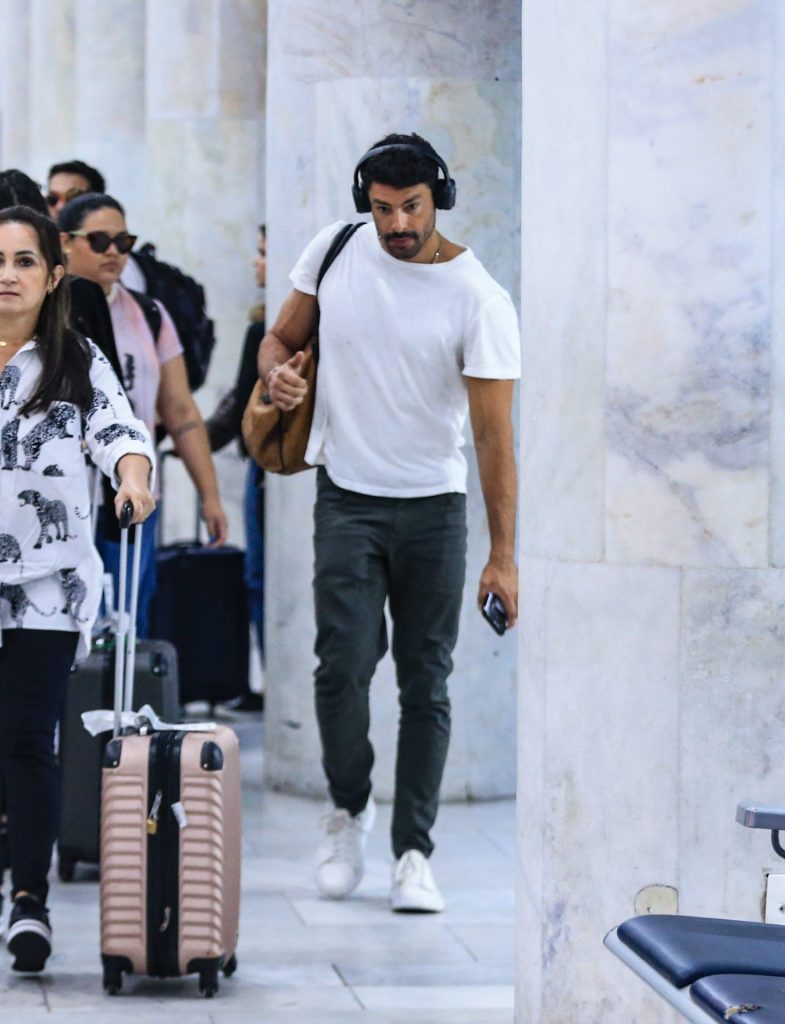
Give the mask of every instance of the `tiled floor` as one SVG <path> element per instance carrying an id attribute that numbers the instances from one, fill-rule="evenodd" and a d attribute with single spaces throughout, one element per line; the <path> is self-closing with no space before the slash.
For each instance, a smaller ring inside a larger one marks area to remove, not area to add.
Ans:
<path id="1" fill-rule="evenodd" d="M 184 1024 L 406 1024 L 512 1024 L 513 945 L 514 807 L 512 802 L 443 806 L 435 834 L 438 847 L 431 864 L 448 903 L 445 914 L 433 916 L 398 916 L 386 907 L 390 864 L 387 836 L 389 808 L 382 806 L 369 844 L 366 877 L 354 898 L 341 902 L 319 900 L 311 881 L 311 864 L 320 807 L 312 802 L 262 790 L 261 725 L 247 720 L 240 726 L 244 779 L 244 837 L 243 901 L 238 971 L 211 1001 L 199 996 L 195 977 L 172 981 L 126 978 L 122 994 L 112 999 L 102 994 L 98 941 L 97 887 L 94 873 L 84 870 L 72 884 L 54 883 L 50 900 L 56 947 L 46 974 L 37 980 L 14 976 L 6 958 L 0 978 L 0 1020 L 5 1024 L 84 1024 L 87 1013 L 102 1024 L 159 1024 L 169 1020 Z"/>

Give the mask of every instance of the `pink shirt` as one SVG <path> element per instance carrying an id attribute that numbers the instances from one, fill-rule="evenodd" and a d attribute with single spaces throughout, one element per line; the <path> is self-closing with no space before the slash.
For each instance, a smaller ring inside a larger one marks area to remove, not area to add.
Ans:
<path id="1" fill-rule="evenodd" d="M 183 353 L 183 349 L 171 318 L 163 305 L 155 299 L 161 312 L 161 328 L 157 342 L 153 336 L 143 311 L 133 296 L 121 284 L 115 284 L 108 296 L 108 300 L 116 347 L 122 373 L 121 381 L 137 417 L 145 423 L 151 436 L 155 435 L 157 400 L 160 383 L 160 366 Z"/>

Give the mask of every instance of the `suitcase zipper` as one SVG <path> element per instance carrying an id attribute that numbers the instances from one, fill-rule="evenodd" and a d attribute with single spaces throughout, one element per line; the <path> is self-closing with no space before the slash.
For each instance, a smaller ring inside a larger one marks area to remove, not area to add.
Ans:
<path id="1" fill-rule="evenodd" d="M 178 936 L 179 928 L 179 828 L 170 807 L 179 800 L 180 780 L 180 756 L 184 733 L 156 733 L 151 738 L 149 761 L 150 769 L 149 791 L 155 794 L 147 819 L 148 845 L 147 954 L 149 975 L 157 977 L 179 976 Z"/>

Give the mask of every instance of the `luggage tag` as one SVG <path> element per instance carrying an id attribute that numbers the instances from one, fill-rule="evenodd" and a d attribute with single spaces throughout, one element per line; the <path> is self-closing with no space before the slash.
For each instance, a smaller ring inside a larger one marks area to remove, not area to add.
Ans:
<path id="1" fill-rule="evenodd" d="M 199 732 L 215 732 L 217 728 L 216 722 L 191 722 L 169 723 L 161 720 L 150 705 L 144 705 L 137 711 L 122 711 L 120 718 L 121 728 L 143 733 L 166 731 Z M 81 716 L 85 730 L 93 736 L 112 730 L 114 725 L 114 712 L 106 709 L 84 711 Z"/>
<path id="2" fill-rule="evenodd" d="M 179 801 L 172 804 L 171 809 L 180 829 L 186 828 L 188 824 L 186 812 L 183 803 Z"/>

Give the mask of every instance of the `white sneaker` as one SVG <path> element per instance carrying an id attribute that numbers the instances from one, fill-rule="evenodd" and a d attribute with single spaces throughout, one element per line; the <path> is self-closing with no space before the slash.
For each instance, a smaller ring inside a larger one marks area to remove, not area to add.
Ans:
<path id="1" fill-rule="evenodd" d="M 428 860 L 420 851 L 413 849 L 405 852 L 395 864 L 393 870 L 393 879 L 390 900 L 392 909 L 397 912 L 424 913 L 438 913 L 444 910 L 444 900 L 434 880 Z"/>
<path id="2" fill-rule="evenodd" d="M 324 835 L 317 849 L 316 883 L 322 895 L 334 899 L 340 899 L 349 895 L 359 884 L 364 872 L 364 849 L 367 837 L 373 826 L 376 814 L 375 803 L 371 795 L 365 808 L 359 815 L 353 816 L 346 810 L 333 807 L 319 820 L 324 831 Z"/>

